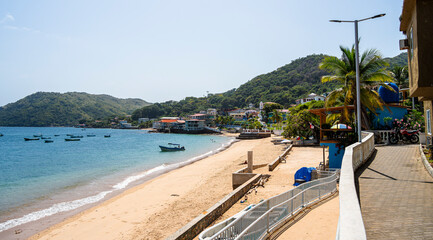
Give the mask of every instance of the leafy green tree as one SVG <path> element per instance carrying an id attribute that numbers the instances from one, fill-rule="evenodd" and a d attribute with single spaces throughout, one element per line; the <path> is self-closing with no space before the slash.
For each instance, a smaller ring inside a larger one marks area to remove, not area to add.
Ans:
<path id="1" fill-rule="evenodd" d="M 294 137 L 299 136 L 305 138 L 309 138 L 312 134 L 318 142 L 319 139 L 320 131 L 320 118 L 316 115 L 310 112 L 309 109 L 324 108 L 324 101 L 311 101 L 297 106 L 290 109 L 290 114 L 286 122 L 287 123 L 284 129 L 283 135 L 286 137 Z"/>
<path id="2" fill-rule="evenodd" d="M 362 107 L 361 112 L 361 125 L 366 129 L 370 129 L 370 123 L 367 108 L 374 114 L 376 114 L 376 109 L 383 109 L 384 102 L 375 91 L 371 91 L 371 87 L 379 85 L 394 91 L 392 88 L 385 84 L 387 82 L 392 82 L 393 78 L 390 72 L 386 68 L 387 64 L 382 58 L 379 52 L 375 49 L 371 49 L 361 53 L 359 66 L 360 74 L 361 94 L 360 98 Z M 341 46 L 342 58 L 331 57 L 327 57 L 320 63 L 319 67 L 332 73 L 334 75 L 327 75 L 322 77 L 322 83 L 336 81 L 342 84 L 342 88 L 332 91 L 326 100 L 325 107 L 338 106 L 356 105 L 356 78 L 355 49 L 353 45 L 351 49 Z M 348 110 L 346 108 L 341 115 L 340 122 L 349 124 L 351 117 Z"/>
<path id="3" fill-rule="evenodd" d="M 399 87 L 400 88 L 404 88 L 408 87 L 408 73 L 407 66 L 394 66 L 391 70 L 392 75 L 396 83 Z"/>

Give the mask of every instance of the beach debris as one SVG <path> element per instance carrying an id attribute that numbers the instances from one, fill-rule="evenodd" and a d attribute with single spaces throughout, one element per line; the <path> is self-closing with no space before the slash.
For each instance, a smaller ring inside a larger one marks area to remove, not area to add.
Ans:
<path id="1" fill-rule="evenodd" d="M 17 229 L 16 231 L 15 229 L 15 234 L 19 234 L 23 232 L 22 231 L 21 229 Z"/>
<path id="2" fill-rule="evenodd" d="M 266 174 L 264 174 L 260 179 L 254 186 L 253 188 L 258 188 L 256 187 L 260 186 L 264 188 L 265 187 L 264 184 L 268 181 L 271 176 L 272 175 Z"/>
<path id="3" fill-rule="evenodd" d="M 171 194 L 171 196 L 176 196 L 176 197 L 180 195 L 176 194 Z"/>

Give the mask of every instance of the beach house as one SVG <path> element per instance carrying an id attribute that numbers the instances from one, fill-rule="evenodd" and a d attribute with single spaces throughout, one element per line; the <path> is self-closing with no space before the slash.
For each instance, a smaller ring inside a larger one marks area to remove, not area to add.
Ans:
<path id="1" fill-rule="evenodd" d="M 319 101 L 324 101 L 325 99 L 325 97 L 321 95 L 318 95 L 314 93 L 310 93 L 306 98 L 297 99 L 296 102 L 297 105 L 301 104 L 315 100 L 317 101 L 321 100 Z"/>
<path id="2" fill-rule="evenodd" d="M 424 112 L 427 144 L 432 144 L 432 125 L 431 121 L 433 117 L 433 106 L 432 102 L 433 98 L 433 43 L 432 39 L 433 33 L 433 1 L 429 0 L 404 0 L 402 14 L 400 18 L 400 29 L 407 38 L 400 40 L 400 49 L 408 51 L 409 97 L 418 97 L 418 100 L 423 102 L 424 108 Z"/>
<path id="3" fill-rule="evenodd" d="M 246 116 L 246 110 L 244 109 L 234 109 L 236 110 L 229 111 L 228 114 L 229 116 L 234 117 L 232 118 L 236 120 L 234 121 L 242 121 L 247 119 Z"/>

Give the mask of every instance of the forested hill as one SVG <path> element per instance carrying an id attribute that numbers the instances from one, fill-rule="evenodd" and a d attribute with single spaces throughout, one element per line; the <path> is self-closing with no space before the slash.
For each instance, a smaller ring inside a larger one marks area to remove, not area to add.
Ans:
<path id="1" fill-rule="evenodd" d="M 235 90 L 226 93 L 223 95 L 233 99 L 237 106 L 242 107 L 246 106 L 250 103 L 257 105 L 260 101 L 267 102 L 275 102 L 287 106 L 294 103 L 296 99 L 313 92 L 319 94 L 333 90 L 336 85 L 331 83 L 322 84 L 320 79 L 324 75 L 328 74 L 326 71 L 320 70 L 318 66 L 325 56 L 326 55 L 309 55 L 309 56 L 297 59 L 288 64 L 269 73 L 260 75 L 252 79 Z"/>
<path id="2" fill-rule="evenodd" d="M 408 62 L 408 55 L 406 51 L 394 57 L 390 58 L 384 58 L 384 60 L 390 64 L 390 68 L 392 68 L 394 66 L 401 66 L 399 67 L 407 66 Z"/>
<path id="3" fill-rule="evenodd" d="M 158 103 L 151 106 L 145 107 L 134 112 L 133 119 L 141 117 L 147 117 L 154 118 L 162 116 L 183 116 L 211 108 L 223 109 L 231 109 L 239 107 L 246 107 L 251 103 L 258 107 L 260 101 L 267 102 L 275 102 L 287 107 L 291 104 L 295 103 L 296 99 L 307 95 L 312 92 L 319 94 L 333 90 L 337 86 L 333 83 L 321 84 L 321 76 L 328 74 L 318 68 L 319 64 L 326 55 L 312 55 L 292 61 L 292 62 L 269 73 L 260 75 L 252 79 L 238 88 L 219 94 L 210 94 L 206 97 L 194 98 L 196 97 L 188 97 L 180 101 L 170 101 L 162 103 Z"/>
<path id="4" fill-rule="evenodd" d="M 64 94 L 48 92 L 37 92 L 22 99 L 14 103 L 8 104 L 0 108 L 0 126 L 69 126 L 78 124 L 79 120 L 85 119 L 88 120 L 101 120 L 108 117 L 119 116 L 130 114 L 136 109 L 141 108 L 150 104 L 143 100 L 139 99 L 121 99 L 106 95 L 95 95 L 86 93 L 70 92 Z"/>
<path id="5" fill-rule="evenodd" d="M 317 67 L 326 55 L 310 55 L 296 60 L 269 73 L 260 75 L 254 78 L 237 88 L 220 94 L 210 94 L 206 97 L 188 97 L 180 101 L 171 101 L 160 103 L 145 107 L 134 112 L 133 119 L 144 117 L 154 118 L 164 116 L 183 116 L 195 113 L 208 108 L 229 109 L 246 107 L 251 103 L 257 107 L 260 101 L 267 102 L 269 101 L 278 103 L 286 107 L 295 103 L 296 99 L 304 97 L 310 93 L 322 94 L 333 90 L 338 87 L 336 83 L 321 83 L 321 76 L 329 74 Z M 391 68 L 396 65 L 402 66 L 407 64 L 407 53 L 403 53 L 393 58 L 385 58 Z"/>

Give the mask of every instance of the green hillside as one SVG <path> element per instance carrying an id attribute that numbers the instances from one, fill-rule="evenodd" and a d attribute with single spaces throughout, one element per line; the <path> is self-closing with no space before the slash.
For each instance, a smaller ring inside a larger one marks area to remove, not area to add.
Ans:
<path id="1" fill-rule="evenodd" d="M 267 102 L 275 102 L 287 107 L 291 104 L 295 104 L 295 100 L 312 92 L 320 94 L 333 90 L 335 88 L 335 84 L 330 83 L 322 84 L 320 79 L 323 75 L 327 75 L 327 72 L 319 69 L 318 66 L 325 56 L 326 55 L 309 55 L 309 56 L 297 59 L 288 64 L 269 73 L 260 75 L 247 82 L 234 91 L 225 93 L 224 96 L 231 98 L 235 101 L 237 106 L 242 107 L 247 106 L 250 102 L 257 106 L 260 101 Z"/>
<path id="2" fill-rule="evenodd" d="M 394 66 L 406 66 L 408 63 L 408 56 L 407 52 L 404 52 L 392 58 L 384 58 L 384 60 L 390 64 L 390 68 L 392 68 Z"/>
<path id="3" fill-rule="evenodd" d="M 246 107 L 251 103 L 257 107 L 260 102 L 275 102 L 287 107 L 295 103 L 296 99 L 304 97 L 310 93 L 322 94 L 333 90 L 339 86 L 335 83 L 322 84 L 320 78 L 328 73 L 318 68 L 319 64 L 326 55 L 320 55 L 310 55 L 296 60 L 269 73 L 260 75 L 243 84 L 239 88 L 218 94 L 210 94 L 206 97 L 188 97 L 180 101 L 171 101 L 159 103 L 136 110 L 133 114 L 133 119 L 137 119 L 141 117 L 157 118 L 163 116 L 183 116 L 195 113 L 208 108 L 216 108 L 222 110 Z M 395 65 L 407 65 L 407 53 L 403 53 L 395 57 L 384 59 L 390 64 L 390 68 Z"/>
<path id="4" fill-rule="evenodd" d="M 332 83 L 322 84 L 320 80 L 322 76 L 328 74 L 318 68 L 319 64 L 326 55 L 311 55 L 292 61 L 292 62 L 269 73 L 260 75 L 252 79 L 238 88 L 219 94 L 210 94 L 206 97 L 194 98 L 196 97 L 188 97 L 178 102 L 174 101 L 170 101 L 156 104 L 136 110 L 133 115 L 133 119 L 137 119 L 140 117 L 147 117 L 154 118 L 162 116 L 183 116 L 211 108 L 226 110 L 238 107 L 246 107 L 251 103 L 258 106 L 261 101 L 266 102 L 275 102 L 287 107 L 295 103 L 296 99 L 307 95 L 312 92 L 320 94 L 333 90 L 336 86 Z"/>
<path id="5" fill-rule="evenodd" d="M 150 104 L 140 99 L 121 99 L 106 95 L 94 95 L 85 93 L 71 92 L 67 93 L 37 92 L 22 99 L 14 103 L 8 104 L 0 108 L 0 126 L 69 126 L 78 124 L 79 120 L 83 119 L 92 120 L 96 120 L 114 116 L 120 116 L 130 114 L 136 109 L 141 108 Z"/>

